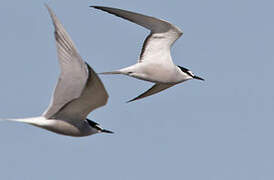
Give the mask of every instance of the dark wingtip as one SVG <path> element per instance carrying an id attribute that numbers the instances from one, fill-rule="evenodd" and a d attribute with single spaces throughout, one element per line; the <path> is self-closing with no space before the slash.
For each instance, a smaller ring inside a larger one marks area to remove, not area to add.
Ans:
<path id="1" fill-rule="evenodd" d="M 128 103 L 132 102 L 136 100 L 138 100 L 138 98 L 133 98 L 135 99 L 132 99 L 128 101 L 125 102 Z"/>
<path id="2" fill-rule="evenodd" d="M 104 133 L 114 134 L 114 132 L 109 130 L 103 129 L 102 128 L 101 132 Z"/>
<path id="3" fill-rule="evenodd" d="M 126 103 L 129 103 L 133 101 L 134 100 L 128 100 L 130 101 L 126 101 Z"/>
<path id="4" fill-rule="evenodd" d="M 89 7 L 97 9 L 100 9 L 102 7 L 98 6 L 89 6 Z"/>

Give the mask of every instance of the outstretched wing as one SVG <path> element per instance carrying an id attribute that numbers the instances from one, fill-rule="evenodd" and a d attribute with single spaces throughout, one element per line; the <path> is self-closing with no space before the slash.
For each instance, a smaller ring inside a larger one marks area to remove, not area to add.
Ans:
<path id="1" fill-rule="evenodd" d="M 67 104 L 54 115 L 54 118 L 58 119 L 73 120 L 84 120 L 91 111 L 106 104 L 108 99 L 108 95 L 105 89 L 103 84 L 97 75 L 91 67 L 87 64 L 86 64 L 89 71 L 89 77 L 84 89 L 84 90 L 79 98 L 73 100 Z"/>
<path id="2" fill-rule="evenodd" d="M 157 83 L 154 85 L 148 90 L 142 94 L 133 99 L 127 102 L 131 102 L 145 97 L 155 94 L 168 88 L 174 86 L 171 84 L 157 84 Z"/>
<path id="3" fill-rule="evenodd" d="M 170 55 L 170 48 L 172 45 L 183 33 L 179 28 L 166 21 L 162 20 L 152 17 L 132 12 L 120 9 L 98 6 L 90 6 L 102 10 L 128 20 L 139 25 L 151 30 L 151 32 L 146 38 L 143 45 L 139 60 L 138 62 L 149 61 L 172 61 Z"/>
<path id="4" fill-rule="evenodd" d="M 51 102 L 47 110 L 42 114 L 47 118 L 51 118 L 55 114 L 68 103 L 73 100 L 80 97 L 85 87 L 89 74 L 88 69 L 85 63 L 80 56 L 77 51 L 74 44 L 70 38 L 68 34 L 58 19 L 51 9 L 46 5 L 52 19 L 55 29 L 55 37 L 58 55 L 59 64 L 60 64 L 61 71 L 58 82 L 54 91 L 53 98 L 52 96 Z"/>

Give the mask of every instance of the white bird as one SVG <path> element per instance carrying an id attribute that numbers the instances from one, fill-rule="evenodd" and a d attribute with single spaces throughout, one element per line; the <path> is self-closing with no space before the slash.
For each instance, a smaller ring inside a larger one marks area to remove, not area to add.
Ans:
<path id="1" fill-rule="evenodd" d="M 42 116 L 38 117 L 19 119 L 6 119 L 9 120 L 26 123 L 60 134 L 70 136 L 78 137 L 91 135 L 97 133 L 105 132 L 106 133 L 114 133 L 100 127 L 97 123 L 86 118 L 91 111 L 106 104 L 108 99 L 108 95 L 100 79 L 90 66 L 82 60 L 74 44 L 66 31 L 51 9 L 46 5 L 52 19 L 55 29 L 55 37 L 58 54 L 59 63 L 61 68 L 61 73 L 56 87 L 50 104 L 47 110 L 43 114 Z"/>
<path id="2" fill-rule="evenodd" d="M 89 6 L 91 7 L 102 10 L 135 23 L 148 29 L 151 31 L 145 40 L 142 49 L 139 59 L 137 63 L 131 66 L 114 71 L 101 73 L 99 74 L 122 74 L 126 75 L 143 80 L 153 82 L 156 84 L 145 92 L 137 97 L 127 102 L 129 102 L 149 96 L 164 90 L 177 84 L 183 82 L 187 80 L 192 79 L 205 80 L 202 78 L 194 75 L 191 71 L 186 68 L 179 66 L 177 66 L 173 63 L 170 52 L 170 49 L 174 42 L 183 34 L 181 30 L 177 27 L 166 21 L 162 20 L 152 17 L 116 8 L 97 6 Z"/>

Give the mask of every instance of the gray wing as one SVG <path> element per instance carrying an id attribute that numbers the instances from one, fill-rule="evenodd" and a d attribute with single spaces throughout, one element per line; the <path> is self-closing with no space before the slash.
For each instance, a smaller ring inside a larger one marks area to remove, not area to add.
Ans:
<path id="1" fill-rule="evenodd" d="M 90 6 L 102 10 L 128 20 L 139 25 L 151 30 L 151 33 L 147 37 L 144 42 L 141 53 L 140 57 L 139 62 L 146 61 L 172 61 L 170 57 L 170 48 L 172 45 L 183 33 L 179 28 L 166 21 L 162 20 L 152 17 L 132 12 L 120 9 L 98 6 Z"/>
<path id="2" fill-rule="evenodd" d="M 59 62 L 61 71 L 58 82 L 54 91 L 53 98 L 52 96 L 51 102 L 47 110 L 43 114 L 46 118 L 50 118 L 56 113 L 65 105 L 70 102 L 70 101 L 80 97 L 88 79 L 88 71 L 87 67 L 85 63 L 80 56 L 77 51 L 74 44 L 70 38 L 68 34 L 64 28 L 51 9 L 46 5 L 52 19 L 55 29 L 55 36 L 58 55 Z"/>
<path id="3" fill-rule="evenodd" d="M 74 100 L 73 100 L 67 104 L 54 115 L 54 118 L 59 119 L 69 120 L 73 121 L 78 120 L 84 120 L 91 111 L 106 104 L 108 99 L 108 95 L 105 89 L 103 84 L 97 75 L 91 67 L 87 64 L 86 64 L 89 71 L 89 77 L 83 92 L 82 93 L 80 97 Z"/>
<path id="4" fill-rule="evenodd" d="M 145 97 L 155 94 L 168 88 L 173 86 L 173 84 L 157 84 L 157 83 L 154 85 L 148 90 L 142 94 L 133 99 L 127 102 L 131 102 Z"/>

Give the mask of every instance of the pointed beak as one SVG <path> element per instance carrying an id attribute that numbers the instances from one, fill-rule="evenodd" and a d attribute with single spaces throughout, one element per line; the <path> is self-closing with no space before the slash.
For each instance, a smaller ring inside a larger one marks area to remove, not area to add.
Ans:
<path id="1" fill-rule="evenodd" d="M 198 76 L 193 76 L 194 79 L 200 80 L 204 81 L 204 79 Z"/>
<path id="2" fill-rule="evenodd" d="M 113 134 L 114 132 L 104 129 L 102 129 L 101 132 L 104 133 L 108 133 Z"/>

